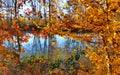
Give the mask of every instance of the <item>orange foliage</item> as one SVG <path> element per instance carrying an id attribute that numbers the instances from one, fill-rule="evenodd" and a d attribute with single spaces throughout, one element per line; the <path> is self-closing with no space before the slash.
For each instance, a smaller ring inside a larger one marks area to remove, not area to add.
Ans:
<path id="1" fill-rule="evenodd" d="M 116 75 L 120 74 L 120 28 L 120 1 L 118 0 L 70 0 L 66 3 L 64 7 L 60 9 L 56 7 L 55 7 L 60 3 L 55 0 L 53 0 L 53 7 L 48 7 L 52 9 L 49 11 L 49 17 L 45 17 L 48 16 L 45 11 L 44 14 L 44 19 L 36 18 L 35 20 L 34 18 L 29 20 L 30 23 L 35 24 L 35 25 L 38 29 L 41 28 L 42 28 L 42 30 L 38 30 L 34 28 L 31 28 L 34 35 L 39 37 L 39 33 L 41 33 L 44 38 L 48 38 L 46 37 L 50 34 L 56 33 L 62 36 L 64 36 L 63 35 L 72 37 L 78 40 L 80 40 L 94 43 L 97 44 L 93 47 L 90 46 L 86 43 L 87 48 L 85 49 L 84 49 L 86 57 L 88 57 L 90 60 L 94 65 L 94 74 L 99 75 L 103 74 L 104 75 L 112 75 L 110 74 Z M 12 19 L 11 24 L 12 25 L 8 25 L 6 20 L 2 20 L 4 15 L 0 15 L 0 16 L 2 19 L 0 19 L 0 45 L 1 45 L 6 38 L 9 40 L 10 40 L 12 36 L 16 36 L 19 38 L 11 40 L 18 43 L 18 44 L 22 42 L 28 42 L 29 38 L 27 35 L 25 38 L 22 30 L 24 30 L 19 26 L 22 26 L 19 21 L 20 20 L 18 16 L 16 18 Z M 41 15 L 40 16 L 36 15 L 36 11 L 34 7 L 33 8 L 33 12 L 29 10 L 28 9 L 28 13 L 26 13 L 26 16 L 30 16 L 31 14 L 34 16 L 40 17 Z M 0 53 L 1 56 L 4 57 L 6 53 L 6 49 L 4 46 L 0 46 Z M 78 71 L 78 75 L 87 75 L 89 74 L 80 70 Z M 82 33 L 84 32 L 85 34 L 79 36 L 76 34 L 74 34 L 74 32 Z M 68 14 L 66 14 L 62 11 L 65 9 L 65 10 L 69 10 Z M 97 42 L 93 42 L 93 38 L 97 39 L 99 41 Z M 18 53 L 22 52 L 20 53 L 24 52 L 24 49 L 21 49 Z M 29 26 L 25 26 L 25 28 L 26 30 L 30 28 Z M 37 73 L 41 74 L 39 70 L 36 70 Z M 87 31 L 92 33 L 94 34 L 87 34 Z M 47 6 L 44 6 L 44 7 L 47 12 Z M 31 2 L 31 6 L 33 6 L 33 4 L 35 3 Z M 22 3 L 21 2 L 17 3 L 22 5 Z M 58 72 L 58 69 L 56 69 L 55 72 Z M 25 1 L 27 0 L 24 0 L 23 2 L 25 5 Z M 46 3 L 46 1 L 44 0 L 43 3 Z M 99 45 L 101 44 L 102 46 L 100 47 Z M 18 62 L 18 60 L 15 61 Z M 72 11 L 71 9 L 72 6 Z M 104 73 L 103 71 L 104 69 Z"/>

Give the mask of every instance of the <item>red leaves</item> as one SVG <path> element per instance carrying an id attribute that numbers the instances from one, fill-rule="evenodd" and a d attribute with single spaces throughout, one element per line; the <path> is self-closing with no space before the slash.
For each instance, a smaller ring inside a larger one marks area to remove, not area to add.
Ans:
<path id="1" fill-rule="evenodd" d="M 22 38 L 21 41 L 22 42 L 28 42 L 28 41 L 30 37 L 31 36 L 26 36 Z"/>
<path id="2" fill-rule="evenodd" d="M 6 47 L 4 46 L 0 46 L 0 50 L 6 50 Z"/>
<path id="3" fill-rule="evenodd" d="M 27 25 L 23 28 L 26 30 L 28 30 L 30 28 L 29 25 Z"/>
<path id="4" fill-rule="evenodd" d="M 40 32 L 43 38 L 47 38 L 47 37 L 49 33 L 46 32 L 46 31 L 42 31 Z"/>
<path id="5" fill-rule="evenodd" d="M 4 32 L 1 28 L 0 31 L 0 37 Z"/>

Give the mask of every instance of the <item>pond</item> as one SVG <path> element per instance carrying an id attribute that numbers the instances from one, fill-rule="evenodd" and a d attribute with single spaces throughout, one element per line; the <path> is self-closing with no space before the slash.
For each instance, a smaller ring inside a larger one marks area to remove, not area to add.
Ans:
<path id="1" fill-rule="evenodd" d="M 26 37 L 30 38 L 26 41 L 21 41 L 21 47 L 20 60 L 18 56 L 17 58 L 18 53 L 16 56 L 18 46 L 16 40 L 16 36 L 12 36 L 12 39 L 10 40 L 5 39 L 2 45 L 6 47 L 8 51 L 11 51 L 8 54 L 8 56 L 12 56 L 9 58 L 4 58 L 6 59 L 1 61 L 5 61 L 8 67 L 14 71 L 19 71 L 23 70 L 27 72 L 28 72 L 28 68 L 31 71 L 40 70 L 41 73 L 45 75 L 48 75 L 49 71 L 51 71 L 55 69 L 58 69 L 62 71 L 62 72 L 69 73 L 74 70 L 84 69 L 84 71 L 88 71 L 89 69 L 91 72 L 91 68 L 95 65 L 94 64 L 93 65 L 88 57 L 87 58 L 86 50 L 89 51 L 91 50 L 87 49 L 88 46 L 93 47 L 94 47 L 97 45 L 95 44 L 91 42 L 84 41 L 80 39 L 81 40 L 73 38 L 75 37 L 65 36 L 61 36 L 58 34 L 53 34 L 49 35 L 45 38 L 42 34 L 37 35 L 39 36 L 32 34 L 34 33 L 24 33 L 24 36 L 20 37 L 21 39 Z M 93 42 L 97 42 L 98 40 L 94 38 L 92 38 L 92 40 Z M 76 36 L 84 36 L 84 34 L 79 34 Z M 13 66 L 17 66 L 17 70 L 16 67 L 11 67 Z M 64 74 L 67 75 L 69 74 Z M 18 67 L 17 65 L 18 63 Z M 15 75 L 17 75 L 16 73 Z M 36 75 L 35 73 L 34 75 Z M 40 73 L 39 75 L 41 75 Z M 9 54 L 10 53 L 12 54 Z M 15 65 L 12 65 L 13 64 Z"/>
<path id="2" fill-rule="evenodd" d="M 51 52 L 55 52 L 55 50 L 58 50 L 63 54 L 67 52 L 70 53 L 74 50 L 76 50 L 80 51 L 84 48 L 86 47 L 86 41 L 82 41 L 80 40 L 78 41 L 73 39 L 73 38 L 66 36 L 60 36 L 56 34 L 50 35 L 52 36 L 47 36 L 47 38 L 43 38 L 41 34 L 40 37 L 36 37 L 34 34 L 30 33 L 27 33 L 23 36 L 29 36 L 29 40 L 26 42 L 21 42 L 21 49 L 22 47 L 25 51 L 21 54 L 21 57 L 28 55 L 33 55 L 31 54 L 40 55 L 44 55 L 45 58 L 49 58 L 48 57 L 50 53 Z M 12 40 L 8 41 L 9 40 L 5 40 L 3 44 L 8 50 L 13 49 L 15 49 L 16 51 L 17 47 L 17 43 L 13 43 Z M 94 46 L 94 45 L 93 43 L 89 43 L 90 46 Z M 14 35 L 13 39 L 16 38 Z M 95 39 L 92 40 L 95 41 Z"/>

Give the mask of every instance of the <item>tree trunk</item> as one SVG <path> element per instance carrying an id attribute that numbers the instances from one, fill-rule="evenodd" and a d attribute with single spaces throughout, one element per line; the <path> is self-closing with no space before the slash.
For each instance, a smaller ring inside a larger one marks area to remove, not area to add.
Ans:
<path id="1" fill-rule="evenodd" d="M 18 48 L 18 54 L 16 55 L 17 57 L 16 56 L 17 59 L 17 63 L 21 62 L 20 61 L 20 54 L 19 54 L 21 49 L 20 40 L 20 39 L 18 31 L 16 31 L 17 40 Z M 15 15 L 15 19 L 17 19 L 17 0 L 15 0 L 14 5 Z"/>

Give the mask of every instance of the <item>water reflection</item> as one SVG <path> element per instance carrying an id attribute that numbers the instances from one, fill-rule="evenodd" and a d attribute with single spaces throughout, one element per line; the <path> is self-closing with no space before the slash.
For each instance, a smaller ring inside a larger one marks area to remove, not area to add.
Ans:
<path id="1" fill-rule="evenodd" d="M 81 49 L 86 47 L 85 41 L 76 41 L 71 38 L 70 38 L 66 36 L 60 37 L 62 36 L 56 35 L 49 35 L 46 39 L 42 37 L 42 35 L 39 37 L 34 36 L 32 33 L 26 33 L 25 36 L 28 35 L 31 37 L 29 38 L 28 42 L 23 42 L 21 43 L 21 47 L 24 48 L 25 52 L 22 54 L 20 55 L 23 56 L 26 54 L 35 54 L 37 55 L 46 54 L 44 55 L 49 56 L 49 52 L 53 50 L 57 50 L 58 49 L 63 50 L 69 52 L 70 52 L 75 49 L 79 50 L 83 50 Z M 17 43 L 13 43 L 13 42 L 14 41 L 10 40 L 11 41 L 5 40 L 3 45 L 7 47 L 9 49 L 17 48 Z M 95 45 L 91 43 L 90 43 L 90 45 Z M 14 36 L 13 39 L 15 38 Z"/>
<path id="2" fill-rule="evenodd" d="M 71 39 L 72 38 L 65 37 L 67 36 L 62 37 L 58 35 L 51 35 L 49 36 L 45 39 L 41 37 L 39 38 L 35 36 L 32 34 L 30 34 L 30 38 L 31 37 L 27 43 L 22 43 L 22 48 L 24 48 L 28 54 L 29 51 L 29 53 L 33 53 L 40 54 L 45 53 L 47 55 L 50 53 L 48 52 L 54 50 L 58 49 L 68 51 L 70 52 L 71 51 L 74 49 L 76 49 L 78 46 L 81 50 L 83 46 L 84 47 L 86 46 L 82 43 L 85 43 L 80 41 L 79 42 Z"/>

